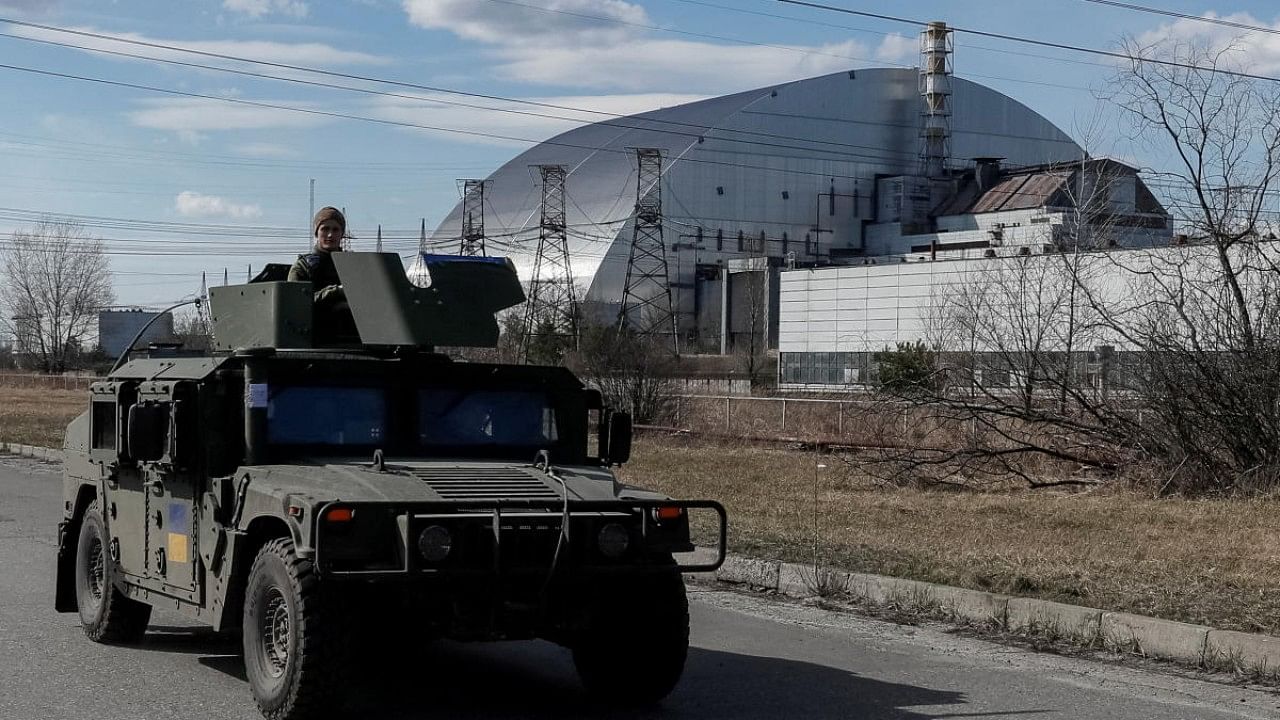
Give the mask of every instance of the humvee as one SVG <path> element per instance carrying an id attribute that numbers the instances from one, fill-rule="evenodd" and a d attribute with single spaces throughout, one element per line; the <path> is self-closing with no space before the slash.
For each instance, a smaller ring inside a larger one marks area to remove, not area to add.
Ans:
<path id="1" fill-rule="evenodd" d="M 513 266 L 505 259 L 422 255 L 426 273 L 411 282 L 396 254 L 341 252 L 334 257 L 347 300 L 329 311 L 313 308 L 311 284 L 283 281 L 283 266 L 271 266 L 252 282 L 210 290 L 214 349 L 200 354 L 161 348 L 129 357 L 90 389 L 88 409 L 68 426 L 65 443 L 64 517 L 59 526 L 55 609 L 77 613 L 92 641 L 123 643 L 140 640 L 156 607 L 242 637 L 246 676 L 259 709 L 267 718 L 291 720 L 341 705 L 346 670 L 360 659 L 358 640 L 413 631 L 460 640 L 548 639 L 568 648 L 587 692 L 612 700 L 646 704 L 667 696 L 683 672 L 688 642 L 688 608 L 681 572 L 714 570 L 724 561 L 725 509 L 714 501 L 680 501 L 619 482 L 610 469 L 629 459 L 631 417 L 603 406 L 602 398 L 565 368 L 456 362 L 432 348 L 497 344 L 496 313 L 525 299 Z M 719 526 L 719 550 L 709 561 L 680 563 L 691 550 L 690 515 L 700 513 Z"/>

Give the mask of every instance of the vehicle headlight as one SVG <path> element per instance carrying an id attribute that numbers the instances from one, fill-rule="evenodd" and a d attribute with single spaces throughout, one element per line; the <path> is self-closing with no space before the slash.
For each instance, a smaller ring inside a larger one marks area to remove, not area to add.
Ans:
<path id="1" fill-rule="evenodd" d="M 420 534 L 417 542 L 419 551 L 424 560 L 430 563 L 438 563 L 448 557 L 452 548 L 452 540 L 451 533 L 444 527 L 437 525 L 432 525 L 425 528 Z"/>
<path id="2" fill-rule="evenodd" d="M 602 527 L 598 533 L 597 540 L 598 549 L 605 556 L 612 559 L 622 556 L 629 547 L 630 537 L 628 530 L 622 525 L 618 523 L 608 523 Z"/>

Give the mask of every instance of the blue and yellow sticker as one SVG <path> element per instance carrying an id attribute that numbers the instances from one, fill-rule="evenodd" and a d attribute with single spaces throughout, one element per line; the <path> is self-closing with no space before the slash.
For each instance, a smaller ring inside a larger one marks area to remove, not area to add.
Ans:
<path id="1" fill-rule="evenodd" d="M 190 508 L 182 503 L 169 503 L 168 512 L 167 558 L 169 562 L 186 563 L 190 561 L 189 543 L 190 525 Z"/>

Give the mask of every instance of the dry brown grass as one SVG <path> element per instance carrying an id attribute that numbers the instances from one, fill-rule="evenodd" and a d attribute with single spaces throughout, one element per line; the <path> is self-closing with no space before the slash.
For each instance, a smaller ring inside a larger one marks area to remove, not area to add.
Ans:
<path id="1" fill-rule="evenodd" d="M 621 472 L 626 481 L 660 489 L 678 497 L 719 499 L 728 507 L 731 523 L 730 548 L 735 553 L 802 562 L 813 561 L 815 465 L 820 462 L 818 516 L 821 563 L 836 567 L 1157 616 L 1239 630 L 1280 634 L 1280 515 L 1280 499 L 1230 500 L 1153 499 L 1132 489 L 1105 489 L 1087 493 L 1044 491 L 969 492 L 883 486 L 837 456 L 740 444 L 711 443 L 656 435 L 639 436 L 632 461 Z M 60 447 L 66 424 L 85 408 L 85 394 L 77 390 L 0 387 L 0 441 Z"/>
<path id="2" fill-rule="evenodd" d="M 61 448 L 67 424 L 87 408 L 87 396 L 84 390 L 51 389 L 35 387 L 20 387 L 0 386 L 0 441 Z"/>
<path id="3" fill-rule="evenodd" d="M 653 435 L 638 438 L 633 459 L 622 472 L 628 482 L 654 487 L 680 497 L 707 497 L 723 501 L 731 516 L 730 548 L 736 553 L 801 562 L 813 562 L 815 463 L 828 466 L 818 471 L 818 526 L 821 563 L 836 567 L 1155 616 L 1253 632 L 1280 633 L 1280 519 L 1280 501 L 1272 499 L 1234 500 L 1153 499 L 1134 490 L 976 492 L 884 487 L 839 458 L 807 452 L 740 445 L 735 447 Z"/>

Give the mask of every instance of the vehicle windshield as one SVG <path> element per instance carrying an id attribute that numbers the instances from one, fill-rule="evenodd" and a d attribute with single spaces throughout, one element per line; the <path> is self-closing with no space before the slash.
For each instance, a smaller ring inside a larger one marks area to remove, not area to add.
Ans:
<path id="1" fill-rule="evenodd" d="M 325 445 L 381 445 L 387 436 L 385 394 L 380 388 L 323 387 L 295 386 L 277 388 L 268 401 L 268 442 L 272 444 Z"/>
<path id="2" fill-rule="evenodd" d="M 437 387 L 419 388 L 416 395 L 402 395 L 377 387 L 303 386 L 274 386 L 267 402 L 267 443 L 274 445 L 342 448 L 347 446 L 382 447 L 412 443 L 422 450 L 518 448 L 522 449 L 550 447 L 559 440 L 555 409 L 548 394 L 539 390 L 511 389 L 462 389 Z"/>
<path id="3" fill-rule="evenodd" d="M 558 440 L 554 409 L 543 392 L 516 390 L 472 390 L 430 388 L 419 391 L 418 442 L 424 446 L 505 446 L 544 447 Z"/>

